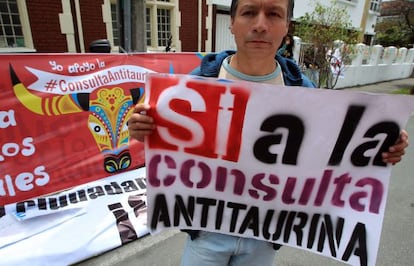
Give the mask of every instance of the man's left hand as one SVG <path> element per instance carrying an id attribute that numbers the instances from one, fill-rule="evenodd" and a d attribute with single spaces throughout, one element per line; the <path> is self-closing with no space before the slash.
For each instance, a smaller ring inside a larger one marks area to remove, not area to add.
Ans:
<path id="1" fill-rule="evenodd" d="M 382 155 L 383 161 L 386 163 L 391 163 L 394 165 L 399 162 L 401 161 L 402 157 L 405 153 L 405 149 L 407 148 L 409 144 L 408 139 L 408 133 L 404 130 L 402 130 L 399 138 L 395 145 L 391 146 L 388 151 L 389 152 L 384 152 Z"/>

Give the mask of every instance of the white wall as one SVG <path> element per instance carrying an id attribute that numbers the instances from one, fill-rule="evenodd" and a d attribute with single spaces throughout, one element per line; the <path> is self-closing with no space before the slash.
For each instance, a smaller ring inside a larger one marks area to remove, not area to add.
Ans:
<path id="1" fill-rule="evenodd" d="M 384 48 L 380 45 L 377 45 L 370 47 L 363 44 L 357 44 L 357 53 L 351 65 L 345 67 L 345 78 L 338 81 L 338 88 L 348 87 L 357 85 L 374 83 L 391 80 L 408 78 L 412 75 L 414 67 L 414 49 L 408 49 L 404 47 L 398 48 L 392 46 Z M 362 64 L 365 60 L 366 64 Z"/>
<path id="2" fill-rule="evenodd" d="M 368 64 L 361 64 L 362 60 L 364 57 L 364 50 L 370 48 L 362 44 L 358 44 L 359 47 L 357 57 L 353 60 L 352 65 L 347 65 L 345 68 L 344 77 L 338 79 L 338 82 L 335 88 L 342 88 L 360 85 L 369 84 L 391 80 L 408 78 L 412 75 L 414 67 L 414 48 L 409 49 L 405 48 L 387 47 L 385 48 L 379 45 L 371 47 L 367 59 Z"/>
<path id="3" fill-rule="evenodd" d="M 215 33 L 216 34 L 215 43 L 215 51 L 218 52 L 225 50 L 236 50 L 236 45 L 234 40 L 234 36 L 231 32 L 229 28 L 230 26 L 230 15 L 221 14 L 217 14 L 216 19 L 216 25 L 217 25 Z"/>
<path id="4" fill-rule="evenodd" d="M 350 19 L 354 28 L 361 28 L 361 21 L 363 13 L 365 0 L 355 0 L 351 2 L 346 1 L 342 0 L 337 0 L 339 5 L 341 5 L 347 8 L 349 13 Z M 298 18 L 302 16 L 306 13 L 312 13 L 314 9 L 315 5 L 315 0 L 295 0 L 294 18 Z M 326 6 L 331 6 L 331 0 L 319 0 L 320 3 Z"/>

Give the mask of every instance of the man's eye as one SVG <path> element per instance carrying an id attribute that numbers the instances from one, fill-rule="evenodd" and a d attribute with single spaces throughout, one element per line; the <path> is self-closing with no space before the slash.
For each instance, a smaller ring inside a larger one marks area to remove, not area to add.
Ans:
<path id="1" fill-rule="evenodd" d="M 270 12 L 268 15 L 268 16 L 273 17 L 283 17 L 283 14 L 279 12 Z"/>
<path id="2" fill-rule="evenodd" d="M 242 16 L 253 16 L 254 12 L 253 14 L 253 11 L 244 11 L 243 13 L 242 11 Z"/>

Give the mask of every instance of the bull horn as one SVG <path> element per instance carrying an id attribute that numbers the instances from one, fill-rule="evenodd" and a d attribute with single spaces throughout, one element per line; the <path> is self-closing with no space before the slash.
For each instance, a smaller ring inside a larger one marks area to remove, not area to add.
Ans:
<path id="1" fill-rule="evenodd" d="M 84 93 L 80 94 L 56 95 L 51 96 L 43 98 L 33 94 L 23 85 L 17 76 L 11 64 L 10 66 L 10 74 L 14 92 L 18 100 L 29 110 L 37 114 L 42 115 L 47 115 L 49 116 L 65 114 L 76 113 L 81 112 L 88 109 L 89 99 L 89 94 Z"/>
<path id="2" fill-rule="evenodd" d="M 143 99 L 144 92 L 144 89 L 142 88 L 134 88 L 130 90 L 133 102 L 133 104 L 139 103 L 137 102 Z"/>

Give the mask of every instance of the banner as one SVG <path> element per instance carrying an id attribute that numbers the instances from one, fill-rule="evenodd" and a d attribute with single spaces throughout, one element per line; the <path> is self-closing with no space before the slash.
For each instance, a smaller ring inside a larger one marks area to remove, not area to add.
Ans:
<path id="1" fill-rule="evenodd" d="M 410 96 L 392 95 L 378 95 L 356 92 L 318 90 L 296 87 L 284 87 L 244 82 L 236 82 L 177 75 L 164 75 L 150 74 L 147 83 L 146 101 L 153 107 L 147 112 L 156 121 L 156 131 L 147 138 L 145 143 L 148 193 L 148 225 L 153 233 L 170 228 L 202 230 L 254 238 L 304 249 L 354 265 L 375 265 L 387 196 L 391 167 L 382 161 L 381 154 L 395 143 L 414 109 L 414 102 Z"/>
<path id="2" fill-rule="evenodd" d="M 63 192 L 22 202 L 6 205 L 3 209 L 4 214 L 0 221 L 0 265 L 40 265 L 67 265 L 72 264 L 128 243 L 148 234 L 146 223 L 146 193 L 145 168 L 139 168 L 128 172 L 111 176 L 107 178 L 85 184 Z"/>
<path id="3" fill-rule="evenodd" d="M 166 54 L 20 54 L 0 55 L 0 206 L 63 190 L 108 176 L 133 169 L 144 164 L 143 145 L 135 141 L 130 141 L 126 123 L 136 103 L 144 100 L 146 74 L 157 72 L 187 74 L 200 64 L 201 55 L 194 53 Z"/>

